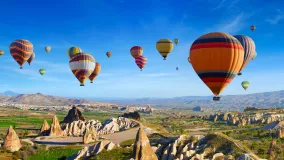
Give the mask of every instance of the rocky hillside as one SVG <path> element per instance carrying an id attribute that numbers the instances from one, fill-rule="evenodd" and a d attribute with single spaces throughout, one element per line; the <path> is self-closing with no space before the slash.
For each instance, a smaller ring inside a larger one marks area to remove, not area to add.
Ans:
<path id="1" fill-rule="evenodd" d="M 52 96 L 48 95 L 44 95 L 40 93 L 35 93 L 37 94 L 20 94 L 16 96 L 10 96 L 0 95 L 0 103 L 16 103 L 21 104 L 40 105 L 65 105 L 78 104 L 91 103 L 90 101 L 83 99 L 79 99 L 67 98 Z"/>

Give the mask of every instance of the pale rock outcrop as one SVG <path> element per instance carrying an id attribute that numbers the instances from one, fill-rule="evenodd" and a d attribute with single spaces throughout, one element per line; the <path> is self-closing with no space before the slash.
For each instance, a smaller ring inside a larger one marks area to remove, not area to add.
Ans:
<path id="1" fill-rule="evenodd" d="M 91 146 L 87 147 L 87 146 L 85 147 L 76 154 L 72 155 L 73 156 L 68 157 L 68 159 L 77 160 L 82 159 L 86 159 L 88 157 L 98 154 L 104 149 L 106 149 L 108 151 L 113 149 L 114 147 L 115 149 L 115 144 L 110 141 L 106 140 L 102 141 L 101 141 Z"/>
<path id="2" fill-rule="evenodd" d="M 238 160 L 252 160 L 254 159 L 249 156 L 250 155 L 245 154 L 240 155 L 237 159 Z"/>
<path id="3" fill-rule="evenodd" d="M 52 120 L 52 123 L 50 128 L 50 132 L 49 136 L 62 136 L 64 135 L 60 125 L 59 126 L 59 122 L 57 116 L 55 115 Z"/>
<path id="4" fill-rule="evenodd" d="M 86 144 L 94 142 L 97 140 L 97 135 L 96 130 L 93 125 L 92 127 L 91 125 L 90 130 L 88 127 L 86 130 L 83 136 L 83 143 Z"/>
<path id="5" fill-rule="evenodd" d="M 234 156 L 230 155 L 226 155 L 228 156 L 225 156 L 225 160 L 235 160 Z"/>
<path id="6" fill-rule="evenodd" d="M 18 136 L 12 127 L 11 125 L 8 129 L 7 133 L 4 140 L 3 148 L 12 152 L 14 152 L 20 150 L 20 149 L 22 146 L 20 140 Z"/>
<path id="7" fill-rule="evenodd" d="M 133 158 L 136 160 L 158 160 L 157 156 L 156 155 L 151 147 L 150 142 L 144 130 L 143 129 L 143 125 L 142 128 L 140 127 L 137 133 L 136 138 L 136 139 L 133 150 Z"/>
<path id="8" fill-rule="evenodd" d="M 50 127 L 46 120 L 45 119 L 41 127 L 40 131 L 39 136 L 48 136 L 49 134 Z"/>
<path id="9" fill-rule="evenodd" d="M 202 154 L 197 154 L 190 159 L 191 160 L 203 160 L 204 159 L 204 155 Z"/>
<path id="10" fill-rule="evenodd" d="M 216 153 L 215 155 L 214 153 L 212 160 L 215 160 L 220 159 L 218 160 L 223 159 L 225 158 L 223 157 L 225 157 L 223 153 Z"/>

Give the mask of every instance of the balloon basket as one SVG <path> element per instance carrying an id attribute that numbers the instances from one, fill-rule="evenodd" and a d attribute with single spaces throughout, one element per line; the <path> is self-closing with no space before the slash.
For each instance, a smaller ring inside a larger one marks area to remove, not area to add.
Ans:
<path id="1" fill-rule="evenodd" d="M 80 86 L 84 86 L 84 84 L 80 84 Z"/>
<path id="2" fill-rule="evenodd" d="M 94 83 L 92 81 L 89 83 Z"/>
<path id="3" fill-rule="evenodd" d="M 23 67 L 20 67 L 20 69 L 23 69 Z"/>
<path id="4" fill-rule="evenodd" d="M 215 101 L 219 101 L 220 99 L 220 97 L 213 97 L 214 102 Z"/>
<path id="5" fill-rule="evenodd" d="M 238 74 L 239 76 L 243 74 L 241 73 L 240 71 Z"/>

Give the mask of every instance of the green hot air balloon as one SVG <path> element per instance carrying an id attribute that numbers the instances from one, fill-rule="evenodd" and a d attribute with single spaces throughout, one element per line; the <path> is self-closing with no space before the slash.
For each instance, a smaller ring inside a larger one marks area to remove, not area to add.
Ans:
<path id="1" fill-rule="evenodd" d="M 243 81 L 242 83 L 242 87 L 246 90 L 249 86 L 250 85 L 249 81 Z"/>
<path id="2" fill-rule="evenodd" d="M 44 75 L 46 70 L 44 69 L 40 69 L 39 72 L 41 75 Z"/>

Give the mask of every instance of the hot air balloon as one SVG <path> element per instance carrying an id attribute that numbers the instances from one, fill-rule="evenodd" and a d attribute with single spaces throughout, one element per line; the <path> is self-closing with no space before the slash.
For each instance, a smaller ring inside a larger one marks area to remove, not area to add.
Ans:
<path id="1" fill-rule="evenodd" d="M 46 52 L 49 53 L 51 49 L 51 47 L 50 46 L 46 46 L 45 49 Z"/>
<path id="2" fill-rule="evenodd" d="M 253 56 L 252 59 L 253 60 L 256 58 L 257 54 L 257 52 L 255 51 Z"/>
<path id="3" fill-rule="evenodd" d="M 160 39 L 160 40 L 156 42 L 156 47 L 158 51 L 164 58 L 165 61 L 166 59 L 166 58 L 172 50 L 174 46 L 173 45 L 172 41 L 168 39 Z"/>
<path id="4" fill-rule="evenodd" d="M 39 72 L 41 75 L 44 75 L 46 70 L 44 69 L 40 69 Z"/>
<path id="5" fill-rule="evenodd" d="M 110 58 L 112 54 L 111 52 L 106 52 L 107 57 Z"/>
<path id="6" fill-rule="evenodd" d="M 243 81 L 241 84 L 244 89 L 246 90 L 249 86 L 250 85 L 249 81 Z"/>
<path id="7" fill-rule="evenodd" d="M 80 82 L 80 86 L 84 86 L 84 83 L 89 76 L 91 75 L 95 68 L 95 64 L 96 65 L 94 57 L 91 55 L 83 52 L 81 53 L 76 54 L 70 59 L 69 64 L 69 66 L 75 76 L 79 81 Z"/>
<path id="8" fill-rule="evenodd" d="M 143 51 L 142 47 L 138 46 L 133 46 L 130 50 L 130 52 L 133 58 L 135 58 L 139 56 L 142 56 L 143 52 Z"/>
<path id="9" fill-rule="evenodd" d="M 179 69 L 177 66 L 176 68 L 177 72 Z"/>
<path id="10" fill-rule="evenodd" d="M 144 65 L 145 66 L 147 62 L 147 58 L 143 56 L 139 56 L 135 58 L 135 61 L 137 65 L 141 70 L 141 72 L 143 67 L 144 69 Z"/>
<path id="11" fill-rule="evenodd" d="M 10 44 L 10 52 L 15 61 L 20 65 L 20 69 L 22 69 L 23 64 L 28 60 L 33 53 L 33 45 L 30 41 L 22 39 L 18 40 L 16 40 Z"/>
<path id="12" fill-rule="evenodd" d="M 97 61 L 95 67 L 95 68 L 92 73 L 89 77 L 89 78 L 91 82 L 89 83 L 93 83 L 93 81 L 97 76 L 100 72 L 101 68 L 101 66 Z"/>
<path id="13" fill-rule="evenodd" d="M 4 54 L 4 51 L 2 50 L 0 50 L 0 56 Z"/>
<path id="14" fill-rule="evenodd" d="M 255 25 L 251 25 L 250 27 L 251 31 L 253 31 L 257 28 L 256 27 Z"/>
<path id="15" fill-rule="evenodd" d="M 175 44 L 177 45 L 179 43 L 179 39 L 175 38 L 177 39 L 174 39 Z"/>
<path id="16" fill-rule="evenodd" d="M 190 58 L 192 66 L 195 71 L 202 81 L 205 83 L 215 96 L 213 100 L 217 101 L 221 99 L 218 96 L 228 84 L 232 81 L 235 76 L 239 71 L 242 65 L 244 58 L 244 50 L 242 46 L 238 40 L 232 36 L 228 34 L 219 32 L 214 32 L 203 35 L 194 41 L 190 49 Z"/>
<path id="17" fill-rule="evenodd" d="M 235 36 L 234 36 L 241 44 L 243 46 L 244 50 L 244 60 L 241 68 L 238 74 L 238 75 L 242 75 L 241 70 L 243 70 L 245 67 L 253 57 L 255 52 L 255 46 L 254 42 L 250 37 L 242 35 L 237 35 Z"/>
<path id="18" fill-rule="evenodd" d="M 67 53 L 70 59 L 76 54 L 83 52 L 82 51 L 80 48 L 75 46 L 76 47 L 72 47 L 68 49 Z"/>
<path id="19" fill-rule="evenodd" d="M 33 51 L 33 53 L 29 59 L 27 61 L 29 64 L 30 65 L 35 58 L 35 53 Z"/>
<path id="20" fill-rule="evenodd" d="M 189 56 L 188 58 L 188 62 L 191 63 L 190 58 Z"/>

